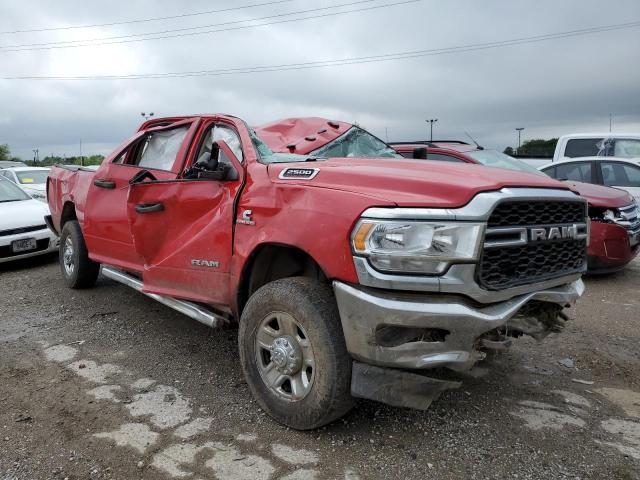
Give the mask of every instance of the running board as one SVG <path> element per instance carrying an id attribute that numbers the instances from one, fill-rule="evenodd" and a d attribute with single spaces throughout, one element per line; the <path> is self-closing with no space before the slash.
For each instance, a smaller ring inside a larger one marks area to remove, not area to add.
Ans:
<path id="1" fill-rule="evenodd" d="M 143 282 L 131 275 L 115 268 L 107 266 L 102 266 L 101 272 L 106 277 L 128 286 L 161 303 L 203 324 L 213 328 L 218 328 L 228 323 L 227 319 L 194 303 L 188 301 L 146 292 L 143 291 Z"/>

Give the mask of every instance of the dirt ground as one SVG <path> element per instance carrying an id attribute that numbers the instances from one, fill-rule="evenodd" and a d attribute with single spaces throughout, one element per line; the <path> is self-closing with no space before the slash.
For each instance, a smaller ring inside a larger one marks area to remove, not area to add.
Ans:
<path id="1" fill-rule="evenodd" d="M 540 343 L 520 339 L 512 350 L 482 363 L 476 378 L 469 378 L 460 389 L 445 393 L 427 412 L 398 409 L 362 400 L 344 420 L 313 432 L 296 432 L 274 423 L 256 406 L 243 380 L 238 359 L 235 328 L 215 332 L 123 286 L 101 277 L 95 289 L 71 292 L 61 283 L 55 256 L 0 266 L 0 479 L 278 479 L 461 479 L 556 479 L 640 479 L 640 261 L 616 275 L 586 278 L 587 294 L 571 312 L 572 320 L 564 333 Z"/>

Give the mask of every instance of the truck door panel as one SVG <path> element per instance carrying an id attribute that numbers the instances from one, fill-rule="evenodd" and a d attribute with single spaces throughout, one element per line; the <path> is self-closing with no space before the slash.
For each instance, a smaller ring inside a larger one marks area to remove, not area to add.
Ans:
<path id="1" fill-rule="evenodd" d="M 240 173 L 239 178 L 233 181 L 195 180 L 153 181 L 134 184 L 130 187 L 127 204 L 129 224 L 136 253 L 142 257 L 144 262 L 143 279 L 145 292 L 160 294 L 212 304 L 229 305 L 228 286 L 232 248 L 235 199 L 240 190 L 243 179 L 241 165 L 233 163 Z"/>

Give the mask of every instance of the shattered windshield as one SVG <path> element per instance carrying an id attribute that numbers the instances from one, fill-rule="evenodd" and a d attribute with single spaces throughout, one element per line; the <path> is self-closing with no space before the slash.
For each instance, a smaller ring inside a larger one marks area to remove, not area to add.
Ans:
<path id="1" fill-rule="evenodd" d="M 503 153 L 493 150 L 478 150 L 465 153 L 481 164 L 485 166 L 526 172 L 541 175 L 541 172 L 535 168 L 517 159 L 511 157 Z"/>
<path id="2" fill-rule="evenodd" d="M 385 143 L 368 132 L 358 127 L 354 126 L 343 135 L 322 147 L 310 153 L 310 156 L 328 158 L 348 158 L 352 157 L 367 158 L 404 158 Z"/>
<path id="3" fill-rule="evenodd" d="M 598 156 L 610 156 L 622 158 L 640 158 L 640 139 L 618 139 L 606 138 L 597 144 L 598 150 Z"/>
<path id="4" fill-rule="evenodd" d="M 257 134 L 254 129 L 248 128 L 249 135 L 252 141 L 254 147 L 258 153 L 260 157 L 267 157 L 273 155 L 272 150 L 268 146 Z"/>

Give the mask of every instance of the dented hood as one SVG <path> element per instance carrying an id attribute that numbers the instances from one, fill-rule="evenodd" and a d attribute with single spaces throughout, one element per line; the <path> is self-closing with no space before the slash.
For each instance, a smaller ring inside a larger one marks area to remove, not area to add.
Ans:
<path id="1" fill-rule="evenodd" d="M 623 190 L 604 186 L 572 181 L 565 181 L 564 183 L 572 190 L 576 192 L 586 199 L 591 206 L 606 208 L 618 208 L 627 206 L 633 203 L 633 198 L 630 194 Z"/>
<path id="2" fill-rule="evenodd" d="M 484 191 L 494 191 L 506 187 L 550 188 L 568 190 L 567 185 L 547 177 L 528 173 L 487 167 L 478 165 L 407 159 L 367 159 L 339 158 L 324 161 L 310 162 L 280 163 L 270 164 L 268 168 L 271 180 L 275 183 L 305 185 L 317 188 L 326 188 L 367 195 L 385 202 L 403 206 L 455 208 L 465 205 L 477 194 Z M 306 178 L 300 175 L 289 177 L 284 173 L 288 169 L 319 169 L 313 178 Z"/>

